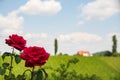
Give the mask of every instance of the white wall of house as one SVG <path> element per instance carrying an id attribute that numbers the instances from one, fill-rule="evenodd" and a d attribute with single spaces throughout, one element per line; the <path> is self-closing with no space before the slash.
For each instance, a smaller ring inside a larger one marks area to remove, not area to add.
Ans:
<path id="1" fill-rule="evenodd" d="M 83 53 L 83 56 L 91 56 L 89 54 L 85 53 Z"/>

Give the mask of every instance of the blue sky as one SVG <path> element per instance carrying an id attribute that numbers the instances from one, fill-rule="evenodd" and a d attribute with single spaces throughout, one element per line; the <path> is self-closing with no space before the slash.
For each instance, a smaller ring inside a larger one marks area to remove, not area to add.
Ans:
<path id="1" fill-rule="evenodd" d="M 51 53 L 52 55 L 54 52 L 54 39 L 56 38 L 58 39 L 59 49 L 58 47 L 58 52 L 73 54 L 77 53 L 78 50 L 87 50 L 91 52 L 92 53 L 100 51 L 109 50 L 111 51 L 112 43 L 112 35 L 116 34 L 117 35 L 118 43 L 118 51 L 120 51 L 120 22 L 120 1 L 118 0 L 66 0 L 16 0 L 0 0 L 0 36 L 1 34 L 0 41 L 0 51 L 6 51 L 3 49 L 11 49 L 6 45 L 4 43 L 4 39 L 6 38 L 13 33 L 16 34 L 22 35 L 27 41 L 27 45 L 29 46 L 33 46 L 35 45 L 45 47 L 47 51 Z"/>

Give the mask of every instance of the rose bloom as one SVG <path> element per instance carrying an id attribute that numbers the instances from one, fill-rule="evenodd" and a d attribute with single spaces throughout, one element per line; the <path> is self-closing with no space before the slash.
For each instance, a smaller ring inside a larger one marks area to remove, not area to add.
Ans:
<path id="1" fill-rule="evenodd" d="M 20 56 L 22 59 L 26 61 L 25 64 L 26 67 L 29 67 L 40 66 L 44 65 L 46 63 L 46 59 L 47 61 L 48 59 L 50 55 L 50 54 L 46 52 L 44 48 L 35 46 L 31 47 L 25 48 L 23 52 Z"/>
<path id="2" fill-rule="evenodd" d="M 8 44 L 8 45 L 13 47 L 20 51 L 21 51 L 25 48 L 26 44 L 26 40 L 21 36 L 18 36 L 17 34 L 13 34 L 9 36 L 9 39 L 5 39 L 5 43 Z"/>

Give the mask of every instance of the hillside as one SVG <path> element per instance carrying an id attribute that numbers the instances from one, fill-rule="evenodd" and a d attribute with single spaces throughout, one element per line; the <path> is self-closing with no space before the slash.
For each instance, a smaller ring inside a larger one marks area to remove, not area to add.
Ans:
<path id="1" fill-rule="evenodd" d="M 104 80 L 108 80 L 111 78 L 109 77 L 114 77 L 116 74 L 120 72 L 120 57 L 88 57 L 72 56 L 52 56 L 47 63 L 46 66 L 50 66 L 55 68 L 60 67 L 58 66 L 62 63 L 67 63 L 68 60 L 75 57 L 80 60 L 79 61 L 77 64 L 71 65 L 69 70 L 74 70 L 79 74 L 86 74 L 90 75 L 95 74 L 100 77 Z"/>
<path id="2" fill-rule="evenodd" d="M 76 74 L 81 74 L 86 75 L 86 74 L 90 75 L 95 74 L 97 76 L 101 77 L 102 79 L 103 80 L 110 80 L 110 78 L 115 76 L 116 74 L 120 73 L 120 57 L 88 57 L 72 56 L 51 56 L 48 61 L 44 66 L 44 67 L 47 66 L 51 67 L 55 69 L 59 67 L 60 64 L 62 63 L 66 64 L 68 61 L 69 60 L 73 58 L 75 58 L 79 59 L 79 62 L 76 64 L 71 64 L 70 68 L 69 66 L 69 71 L 73 71 L 74 70 L 78 73 Z M 17 65 L 14 62 L 14 68 L 13 72 L 17 74 L 15 75 L 23 73 L 23 71 L 27 68 L 24 68 L 24 61 L 21 62 L 21 63 Z M 47 72 L 49 75 L 49 77 L 52 72 L 51 70 L 47 70 Z M 0 65 L 2 65 L 2 61 L 3 62 L 1 58 L 0 59 Z M 10 60 L 9 59 L 9 58 L 6 58 L 5 62 Z M 1 75 L 0 77 L 0 80 L 2 79 Z"/>

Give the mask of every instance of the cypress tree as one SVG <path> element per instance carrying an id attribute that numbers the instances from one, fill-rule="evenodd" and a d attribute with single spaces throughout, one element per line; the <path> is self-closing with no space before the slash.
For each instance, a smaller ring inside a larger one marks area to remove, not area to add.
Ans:
<path id="1" fill-rule="evenodd" d="M 113 35 L 112 38 L 113 44 L 112 49 L 112 53 L 114 56 L 117 52 L 117 42 L 116 35 Z"/>
<path id="2" fill-rule="evenodd" d="M 56 56 L 58 49 L 58 43 L 56 38 L 55 37 L 54 44 L 54 53 Z"/>

